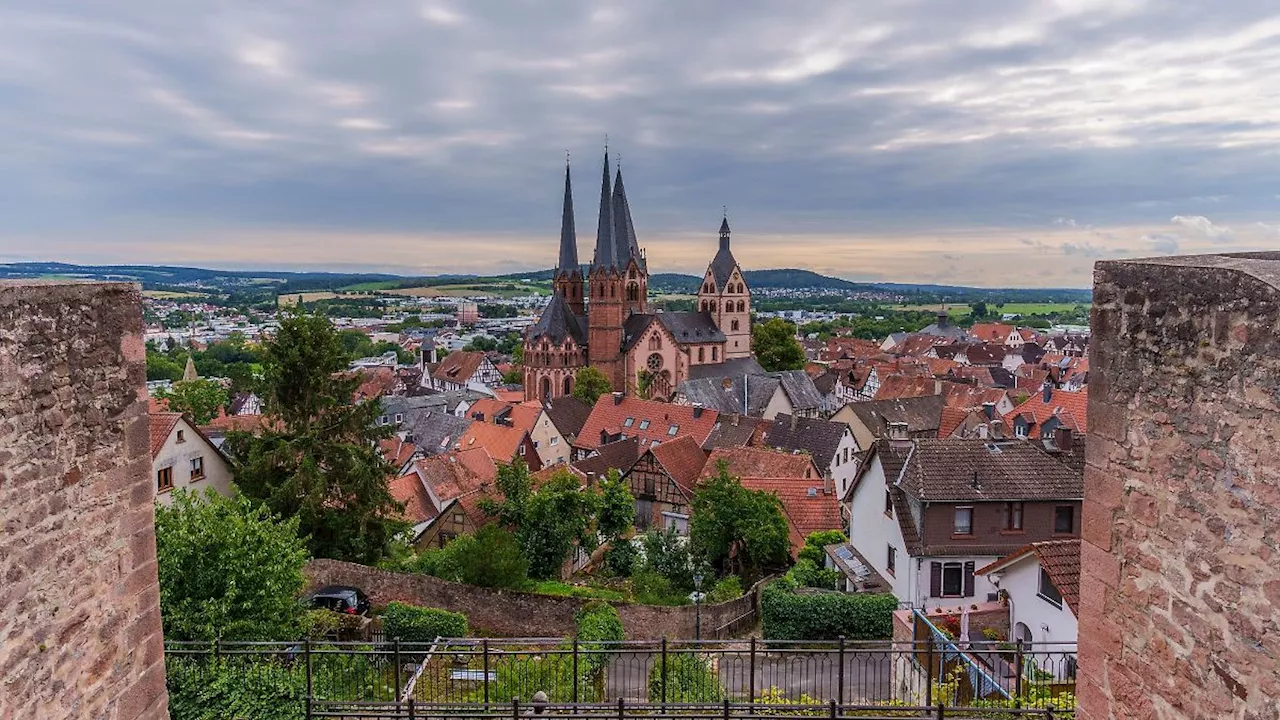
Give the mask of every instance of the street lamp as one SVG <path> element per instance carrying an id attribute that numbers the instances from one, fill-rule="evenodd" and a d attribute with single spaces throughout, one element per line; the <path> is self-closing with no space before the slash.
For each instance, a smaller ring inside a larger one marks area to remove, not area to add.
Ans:
<path id="1" fill-rule="evenodd" d="M 695 643 L 700 642 L 700 609 L 702 601 L 705 599 L 705 593 L 701 592 L 702 585 L 704 578 L 704 566 L 700 565 L 695 571 L 693 575 L 693 580 L 695 588 L 695 592 L 690 594 L 690 598 L 695 605 Z"/>

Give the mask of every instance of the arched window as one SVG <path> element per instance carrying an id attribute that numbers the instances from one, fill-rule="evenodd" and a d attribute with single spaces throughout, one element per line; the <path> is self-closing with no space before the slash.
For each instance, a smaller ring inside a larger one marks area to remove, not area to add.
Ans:
<path id="1" fill-rule="evenodd" d="M 649 341 L 649 350 L 660 350 L 662 347 L 662 343 L 661 336 L 655 333 L 656 334 L 651 335 Z"/>
<path id="2" fill-rule="evenodd" d="M 563 395 L 568 396 L 572 394 L 572 376 L 566 375 L 563 380 Z"/>
<path id="3" fill-rule="evenodd" d="M 609 293 L 610 297 L 616 297 L 616 286 L 615 286 L 611 284 L 609 287 Z"/>
<path id="4" fill-rule="evenodd" d="M 705 359 L 704 353 L 706 351 L 703 347 L 698 347 L 698 362 L 702 363 Z"/>
<path id="5" fill-rule="evenodd" d="M 738 331 L 740 326 L 739 321 L 735 319 L 731 321 L 731 331 Z"/>
<path id="6" fill-rule="evenodd" d="M 740 300 L 737 304 L 737 311 L 741 313 L 745 311 L 745 302 Z"/>
<path id="7" fill-rule="evenodd" d="M 639 294 L 639 288 L 637 284 L 633 283 L 628 285 L 627 292 L 627 300 L 632 301 L 638 300 Z"/>
<path id="8" fill-rule="evenodd" d="M 540 382 L 540 393 L 541 399 L 545 400 L 550 399 L 551 391 L 551 383 L 550 378 L 544 376 Z"/>
<path id="9" fill-rule="evenodd" d="M 636 270 L 633 268 L 631 268 L 629 274 L 629 278 L 634 280 L 636 277 Z"/>

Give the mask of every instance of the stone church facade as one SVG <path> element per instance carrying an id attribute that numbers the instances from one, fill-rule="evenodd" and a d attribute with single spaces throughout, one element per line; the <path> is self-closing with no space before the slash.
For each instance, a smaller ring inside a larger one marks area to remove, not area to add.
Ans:
<path id="1" fill-rule="evenodd" d="M 607 154 L 604 160 L 595 250 L 589 266 L 579 265 L 570 173 L 566 166 L 559 258 L 553 281 L 554 293 L 537 322 L 527 331 L 524 346 L 524 383 L 526 400 L 543 400 L 572 394 L 575 372 L 588 365 L 602 371 L 615 391 L 668 401 L 679 384 L 696 372 L 703 378 L 723 370 L 725 377 L 736 373 L 729 361 L 750 357 L 750 291 L 730 248 L 730 230 L 726 217 L 720 226 L 718 250 L 702 279 L 694 311 L 651 312 L 648 303 L 648 272 L 646 255 L 638 243 L 620 169 L 612 179 Z"/>

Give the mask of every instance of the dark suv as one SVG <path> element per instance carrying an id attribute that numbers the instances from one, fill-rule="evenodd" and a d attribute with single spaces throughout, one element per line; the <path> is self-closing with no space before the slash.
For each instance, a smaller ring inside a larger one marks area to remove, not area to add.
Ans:
<path id="1" fill-rule="evenodd" d="M 318 609 L 327 609 L 338 613 L 367 616 L 371 606 L 368 597 L 357 588 L 346 586 L 328 586 L 318 590 L 310 595 L 307 600 L 310 607 Z"/>

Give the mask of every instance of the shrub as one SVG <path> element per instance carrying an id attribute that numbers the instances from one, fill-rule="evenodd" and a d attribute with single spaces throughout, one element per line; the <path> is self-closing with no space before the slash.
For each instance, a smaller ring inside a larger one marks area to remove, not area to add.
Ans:
<path id="1" fill-rule="evenodd" d="M 325 609 L 316 609 L 305 612 L 302 622 L 305 636 L 310 639 L 317 640 L 328 638 L 344 641 L 351 641 L 356 639 L 368 619 L 362 616 L 335 612 Z"/>
<path id="2" fill-rule="evenodd" d="M 892 634 L 892 617 L 899 601 L 892 594 L 851 594 L 830 592 L 796 593 L 794 584 L 784 579 L 765 586 L 761 598 L 763 633 L 765 640 L 831 640 L 842 636 L 851 640 L 869 640 L 890 638 Z"/>
<path id="3" fill-rule="evenodd" d="M 744 592 L 740 578 L 735 575 L 728 575 L 718 581 L 706 597 L 706 602 L 712 604 L 726 602 L 741 597 Z"/>
<path id="4" fill-rule="evenodd" d="M 625 577 L 631 576 L 640 564 L 640 554 L 634 543 L 628 540 L 619 540 L 610 547 L 605 556 L 605 567 L 614 575 Z"/>
<path id="5" fill-rule="evenodd" d="M 809 560 L 819 567 L 824 567 L 826 563 L 826 555 L 824 547 L 832 544 L 848 542 L 848 538 L 843 532 L 835 530 L 819 531 L 809 534 L 806 538 L 804 547 L 797 554 L 797 560 Z"/>
<path id="6" fill-rule="evenodd" d="M 447 580 L 485 587 L 510 589 L 520 587 L 527 583 L 529 565 L 514 535 L 493 524 L 483 527 L 473 535 L 455 538 L 443 548 L 423 551 L 407 565 L 412 571 L 435 576 Z"/>
<path id="7" fill-rule="evenodd" d="M 666 692 L 664 697 L 663 663 L 659 661 L 653 663 L 649 675 L 648 689 L 650 702 L 687 703 L 704 703 L 721 701 L 724 696 L 724 689 L 717 675 L 706 662 L 693 653 L 677 653 L 668 656 L 666 662 Z"/>
<path id="8" fill-rule="evenodd" d="M 838 570 L 830 569 L 817 565 L 809 559 L 800 559 L 786 575 L 799 586 L 811 587 L 832 590 L 837 589 L 842 573 Z"/>
<path id="9" fill-rule="evenodd" d="M 692 588 L 692 564 L 688 543 L 672 527 L 664 531 L 653 529 L 643 535 L 642 540 L 645 558 L 644 569 L 660 575 L 667 579 L 674 588 L 684 589 Z"/>
<path id="10" fill-rule="evenodd" d="M 646 569 L 635 573 L 632 578 L 632 584 L 633 592 L 636 602 L 651 605 L 681 605 L 687 603 L 687 596 L 674 588 L 670 580 L 656 572 Z"/>
<path id="11" fill-rule="evenodd" d="M 609 661 L 611 653 L 606 651 L 609 643 L 619 642 L 624 639 L 624 627 L 617 610 L 606 602 L 596 601 L 588 604 L 579 610 L 575 618 L 577 629 L 577 639 L 586 652 L 583 657 L 586 661 L 588 674 L 595 674 L 602 670 Z"/>
<path id="12" fill-rule="evenodd" d="M 435 608 L 426 608 L 398 602 L 390 602 L 383 616 L 384 626 L 387 637 L 409 642 L 432 642 L 438 637 L 452 638 L 465 637 L 468 631 L 467 618 L 463 614 Z"/>

